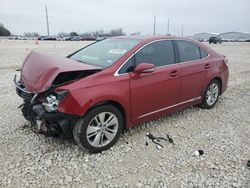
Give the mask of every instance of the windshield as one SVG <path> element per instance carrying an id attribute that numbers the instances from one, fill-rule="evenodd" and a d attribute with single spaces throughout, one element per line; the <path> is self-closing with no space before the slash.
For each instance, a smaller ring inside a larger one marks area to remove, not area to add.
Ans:
<path id="1" fill-rule="evenodd" d="M 140 42 L 139 40 L 131 39 L 122 39 L 112 38 L 110 39 L 106 39 L 102 41 L 98 42 L 95 43 L 87 47 L 72 55 L 70 58 L 77 61 L 93 65 L 99 66 L 105 68 L 113 64 L 128 51 L 131 49 Z"/>

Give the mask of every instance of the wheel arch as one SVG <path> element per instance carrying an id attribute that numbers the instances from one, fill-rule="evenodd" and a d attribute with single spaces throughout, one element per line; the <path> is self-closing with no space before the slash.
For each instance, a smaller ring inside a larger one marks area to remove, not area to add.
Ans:
<path id="1" fill-rule="evenodd" d="M 215 77 L 209 81 L 211 82 L 213 80 L 217 80 L 219 82 L 220 86 L 219 95 L 223 94 L 222 93 L 222 79 L 218 76 L 216 77 Z"/>
<path id="2" fill-rule="evenodd" d="M 106 100 L 104 101 L 98 102 L 90 107 L 85 113 L 87 113 L 93 109 L 99 106 L 106 105 L 104 104 L 109 104 L 114 106 L 121 112 L 123 119 L 124 123 L 123 124 L 123 131 L 127 129 L 127 115 L 125 109 L 119 102 L 112 100 Z"/>

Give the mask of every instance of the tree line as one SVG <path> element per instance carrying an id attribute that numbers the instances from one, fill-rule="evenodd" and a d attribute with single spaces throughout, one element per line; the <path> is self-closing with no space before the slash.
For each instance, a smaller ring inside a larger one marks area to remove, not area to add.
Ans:
<path id="1" fill-rule="evenodd" d="M 6 29 L 4 25 L 0 23 L 0 36 L 10 36 L 11 34 L 11 33 L 7 28 Z"/>
<path id="2" fill-rule="evenodd" d="M 127 34 L 123 31 L 123 29 L 121 28 L 116 28 L 118 29 L 113 29 L 108 32 L 104 32 L 103 30 L 98 30 L 90 32 L 78 33 L 74 31 L 68 33 L 64 32 L 60 32 L 56 35 L 59 37 L 65 37 L 82 36 L 89 36 L 96 37 L 111 36 L 109 37 L 118 36 L 123 36 Z"/>
<path id="3" fill-rule="evenodd" d="M 119 36 L 123 36 L 127 34 L 123 31 L 123 28 L 118 28 L 116 29 L 111 29 L 110 31 L 106 32 L 103 31 L 105 30 L 98 30 L 89 32 L 79 33 L 78 33 L 74 31 L 67 33 L 69 32 L 60 32 L 56 35 L 59 37 L 66 37 L 83 36 L 99 37 L 103 37 L 110 36 L 108 37 Z M 6 28 L 5 27 L 4 25 L 0 23 L 0 36 L 11 36 L 11 32 Z M 28 37 L 37 37 L 42 36 L 37 32 L 25 32 L 23 35 L 23 36 Z M 134 32 L 136 33 L 132 33 L 131 35 L 140 35 L 140 32 Z"/>

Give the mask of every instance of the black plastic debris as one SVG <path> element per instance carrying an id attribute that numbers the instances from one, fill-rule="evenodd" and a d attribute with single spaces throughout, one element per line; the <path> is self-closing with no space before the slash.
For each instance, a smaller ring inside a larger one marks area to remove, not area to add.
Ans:
<path id="1" fill-rule="evenodd" d="M 202 150 L 198 150 L 199 154 L 202 155 L 204 154 L 204 151 Z"/>
<path id="2" fill-rule="evenodd" d="M 157 137 L 148 132 L 147 134 L 146 132 L 146 140 L 145 145 L 148 146 L 149 142 L 148 144 L 148 139 L 149 139 L 155 144 L 157 149 L 160 150 L 163 148 L 163 147 L 164 146 L 159 143 L 161 140 L 166 141 L 168 141 L 173 144 L 174 141 L 173 140 L 167 133 L 166 136 L 167 134 L 167 138 L 161 137 Z"/>
<path id="3" fill-rule="evenodd" d="M 172 138 L 167 134 L 167 137 L 170 143 L 173 144 L 174 142 Z"/>
<path id="4" fill-rule="evenodd" d="M 122 137 L 125 143 L 128 144 L 130 143 L 126 140 L 125 135 L 122 135 Z"/>
<path id="5" fill-rule="evenodd" d="M 248 160 L 246 165 L 248 169 L 249 168 L 250 170 L 250 160 Z"/>
<path id="6" fill-rule="evenodd" d="M 145 141 L 145 145 L 148 146 L 149 145 L 148 141 L 148 137 L 146 133 Z"/>

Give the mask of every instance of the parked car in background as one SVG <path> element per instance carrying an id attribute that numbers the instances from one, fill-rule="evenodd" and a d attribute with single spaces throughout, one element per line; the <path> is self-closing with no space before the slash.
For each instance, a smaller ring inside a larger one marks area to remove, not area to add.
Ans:
<path id="1" fill-rule="evenodd" d="M 214 43 L 215 44 L 220 43 L 221 44 L 222 43 L 222 39 L 220 37 L 216 36 L 217 37 L 210 37 L 209 40 L 209 44 Z"/>
<path id="2" fill-rule="evenodd" d="M 106 39 L 92 44 L 79 50 L 65 58 L 51 56 L 36 52 L 31 52 L 25 60 L 21 70 L 21 76 L 19 80 L 14 79 L 17 94 L 25 100 L 21 108 L 24 117 L 34 125 L 39 122 L 43 133 L 49 135 L 58 135 L 64 137 L 73 136 L 78 145 L 92 152 L 100 152 L 109 148 L 116 142 L 123 131 L 141 123 L 193 105 L 199 105 L 203 108 L 210 109 L 215 105 L 220 95 L 226 90 L 228 81 L 228 74 L 227 59 L 202 43 L 193 39 L 168 36 L 158 36 L 150 37 L 134 36 L 132 37 L 119 37 Z"/>
<path id="3" fill-rule="evenodd" d="M 71 36 L 70 39 L 70 41 L 80 41 L 81 37 L 82 36 Z"/>
<path id="4" fill-rule="evenodd" d="M 98 37 L 97 36 L 96 41 L 100 41 L 106 39 L 105 37 Z"/>
<path id="5" fill-rule="evenodd" d="M 57 38 L 53 36 L 42 36 L 37 38 L 39 40 L 57 40 Z"/>
<path id="6" fill-rule="evenodd" d="M 89 35 L 84 35 L 80 37 L 80 40 L 83 41 L 95 41 L 96 39 L 96 38 L 90 35 L 88 36 Z"/>

